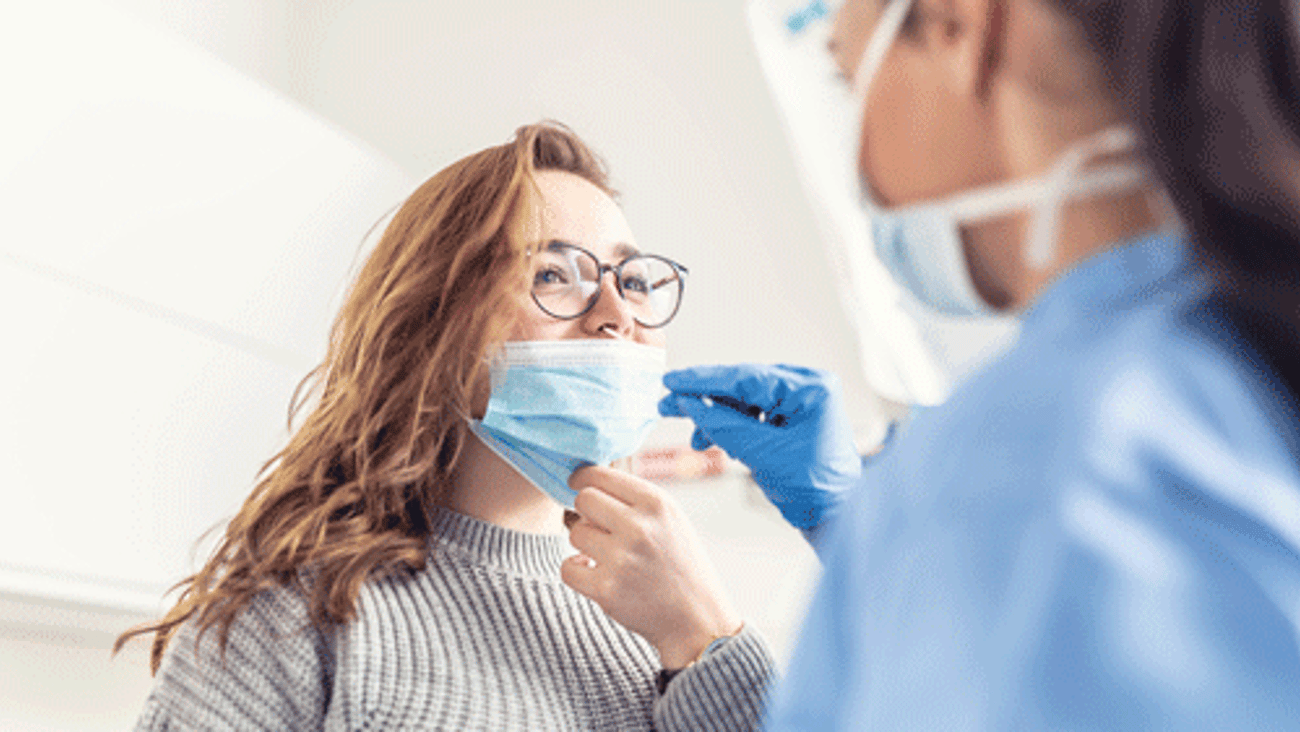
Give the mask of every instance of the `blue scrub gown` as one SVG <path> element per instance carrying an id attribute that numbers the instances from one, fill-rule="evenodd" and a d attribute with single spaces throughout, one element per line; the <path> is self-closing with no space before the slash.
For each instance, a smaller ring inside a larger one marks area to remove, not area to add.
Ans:
<path id="1" fill-rule="evenodd" d="M 1207 284 L 1190 266 L 1188 246 L 1170 237 L 1150 237 L 1094 257 L 1055 283 L 1026 314 L 1019 345 L 960 388 L 946 405 L 923 414 L 869 472 L 825 538 L 826 567 L 786 678 L 774 694 L 767 728 L 774 730 L 953 730 L 1300 729 L 1300 479 L 1296 463 L 1297 415 L 1287 392 L 1207 296 Z"/>

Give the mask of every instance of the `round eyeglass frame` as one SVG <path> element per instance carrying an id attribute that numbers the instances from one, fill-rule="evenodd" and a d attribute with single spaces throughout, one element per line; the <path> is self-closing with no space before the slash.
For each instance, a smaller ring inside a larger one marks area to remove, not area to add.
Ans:
<path id="1" fill-rule="evenodd" d="M 639 259 L 655 259 L 668 265 L 677 273 L 678 295 L 673 311 L 657 324 L 647 324 L 633 314 L 634 321 L 642 327 L 650 329 L 661 328 L 670 323 L 679 310 L 684 296 L 685 278 L 690 273 L 686 267 L 666 257 L 657 254 L 641 253 L 634 254 L 613 265 L 602 263 L 596 255 L 583 247 L 559 240 L 548 242 L 544 247 L 561 247 L 576 251 L 586 256 L 594 262 L 597 275 L 597 289 L 588 299 L 586 306 L 576 314 L 564 316 L 553 313 L 542 304 L 535 293 L 530 290 L 530 295 L 537 306 L 547 315 L 562 320 L 571 320 L 579 318 L 588 313 L 599 300 L 604 287 L 604 276 L 606 272 L 613 272 L 615 281 L 616 293 L 626 302 L 622 284 L 622 269 L 629 262 Z"/>

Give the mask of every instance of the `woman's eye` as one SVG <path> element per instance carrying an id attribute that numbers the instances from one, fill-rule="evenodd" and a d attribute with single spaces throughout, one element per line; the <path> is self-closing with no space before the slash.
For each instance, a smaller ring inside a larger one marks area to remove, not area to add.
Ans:
<path id="1" fill-rule="evenodd" d="M 625 291 L 630 291 L 643 294 L 649 294 L 651 287 L 645 278 L 640 276 L 628 276 L 623 279 L 622 286 Z"/>
<path id="2" fill-rule="evenodd" d="M 534 285 L 563 285 L 568 284 L 568 279 L 563 271 L 557 268 L 549 267 L 536 271 L 534 278 Z"/>

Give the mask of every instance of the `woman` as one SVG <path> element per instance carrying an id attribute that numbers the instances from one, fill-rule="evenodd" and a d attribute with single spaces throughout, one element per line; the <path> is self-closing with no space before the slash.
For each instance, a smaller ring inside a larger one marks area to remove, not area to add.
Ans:
<path id="1" fill-rule="evenodd" d="M 649 370 L 656 383 L 662 370 L 663 325 L 675 314 L 682 290 L 680 264 L 638 252 L 598 159 L 567 128 L 544 124 L 521 128 L 512 142 L 466 157 L 435 175 L 405 201 L 364 265 L 335 324 L 327 359 L 313 374 L 323 385 L 318 402 L 228 527 L 221 545 L 163 620 L 123 635 L 155 632 L 152 663 L 158 679 L 137 725 L 141 729 L 696 729 L 692 694 L 657 695 L 655 678 L 661 664 L 687 665 L 719 637 L 730 639 L 699 663 L 691 678 L 746 676 L 756 691 L 734 701 L 739 716 L 757 719 L 760 688 L 773 663 L 763 642 L 735 617 L 694 545 L 686 522 L 654 486 L 627 475 L 620 479 L 637 500 L 662 506 L 655 523 L 688 557 L 673 581 L 678 593 L 657 599 L 653 616 L 626 629 L 562 584 L 564 504 L 572 494 L 543 468 L 606 461 L 634 450 L 648 423 L 625 388 Z M 576 400 L 556 402 L 573 373 L 595 386 Z M 519 390 L 539 415 L 511 409 Z M 590 403 L 614 405 L 602 412 L 582 411 Z"/>
<path id="2" fill-rule="evenodd" d="M 1300 717 L 1300 455 L 1296 403 L 1300 380 L 1300 9 L 1292 0 L 1189 2 L 1181 0 L 848 0 L 837 17 L 831 50 L 855 94 L 860 130 L 853 156 L 868 192 L 876 252 L 902 286 L 928 306 L 972 317 L 1007 309 L 1023 319 L 1019 344 L 958 388 L 945 405 L 921 414 L 842 504 L 817 468 L 834 444 L 784 454 L 747 447 L 825 417 L 785 406 L 818 384 L 789 384 L 782 370 L 756 366 L 695 369 L 668 374 L 664 412 L 693 417 L 703 436 L 746 460 L 775 497 L 835 516 L 821 550 L 828 565 L 767 727 L 777 729 L 1294 729 Z"/>

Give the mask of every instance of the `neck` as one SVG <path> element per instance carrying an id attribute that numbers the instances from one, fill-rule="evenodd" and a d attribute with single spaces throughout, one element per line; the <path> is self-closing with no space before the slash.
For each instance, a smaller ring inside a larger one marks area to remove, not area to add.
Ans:
<path id="1" fill-rule="evenodd" d="M 509 529 L 531 533 L 560 535 L 565 533 L 563 521 L 564 508 L 543 494 L 470 432 L 452 476 L 452 488 L 448 499 L 447 508 L 462 514 Z"/>
<path id="2" fill-rule="evenodd" d="M 1140 236 L 1153 233 L 1161 224 L 1155 192 L 1143 190 L 1114 196 L 1069 204 L 1064 209 L 1057 235 L 1057 255 L 1049 265 L 1041 269 L 1034 269 L 1022 264 L 1022 271 L 1016 307 L 1023 308 L 1033 302 L 1060 276 L 1085 260 L 1121 245 Z"/>
<path id="3" fill-rule="evenodd" d="M 1162 224 L 1156 193 L 1144 190 L 1111 196 L 1071 201 L 1064 205 L 1055 236 L 1055 247 L 1053 259 L 1043 268 L 1031 268 L 1025 261 L 1024 250 L 1031 226 L 1031 215 L 1023 214 L 965 228 L 963 232 L 973 279 L 983 299 L 1000 309 L 1014 311 L 1028 307 L 1061 276 L 1085 260 L 1159 228 Z"/>
<path id="4" fill-rule="evenodd" d="M 1111 195 L 1065 200 L 1054 236 L 1054 256 L 1044 268 L 1029 267 L 1024 257 L 1031 226 L 1031 216 L 1028 212 L 966 227 L 963 231 L 967 257 L 977 290 L 995 308 L 1016 311 L 1028 307 L 1063 274 L 1087 259 L 1160 227 L 1164 222 L 1161 204 L 1153 188 L 1142 188 Z M 1070 146 L 1116 123 L 1121 117 L 1098 94 L 1067 100 L 1046 97 L 1024 85 L 1010 84 L 999 87 L 997 125 L 1004 166 L 1009 179 L 1020 180 L 1041 176 L 1051 169 Z M 1136 158 L 1123 154 L 1089 160 L 1084 169 Z"/>

